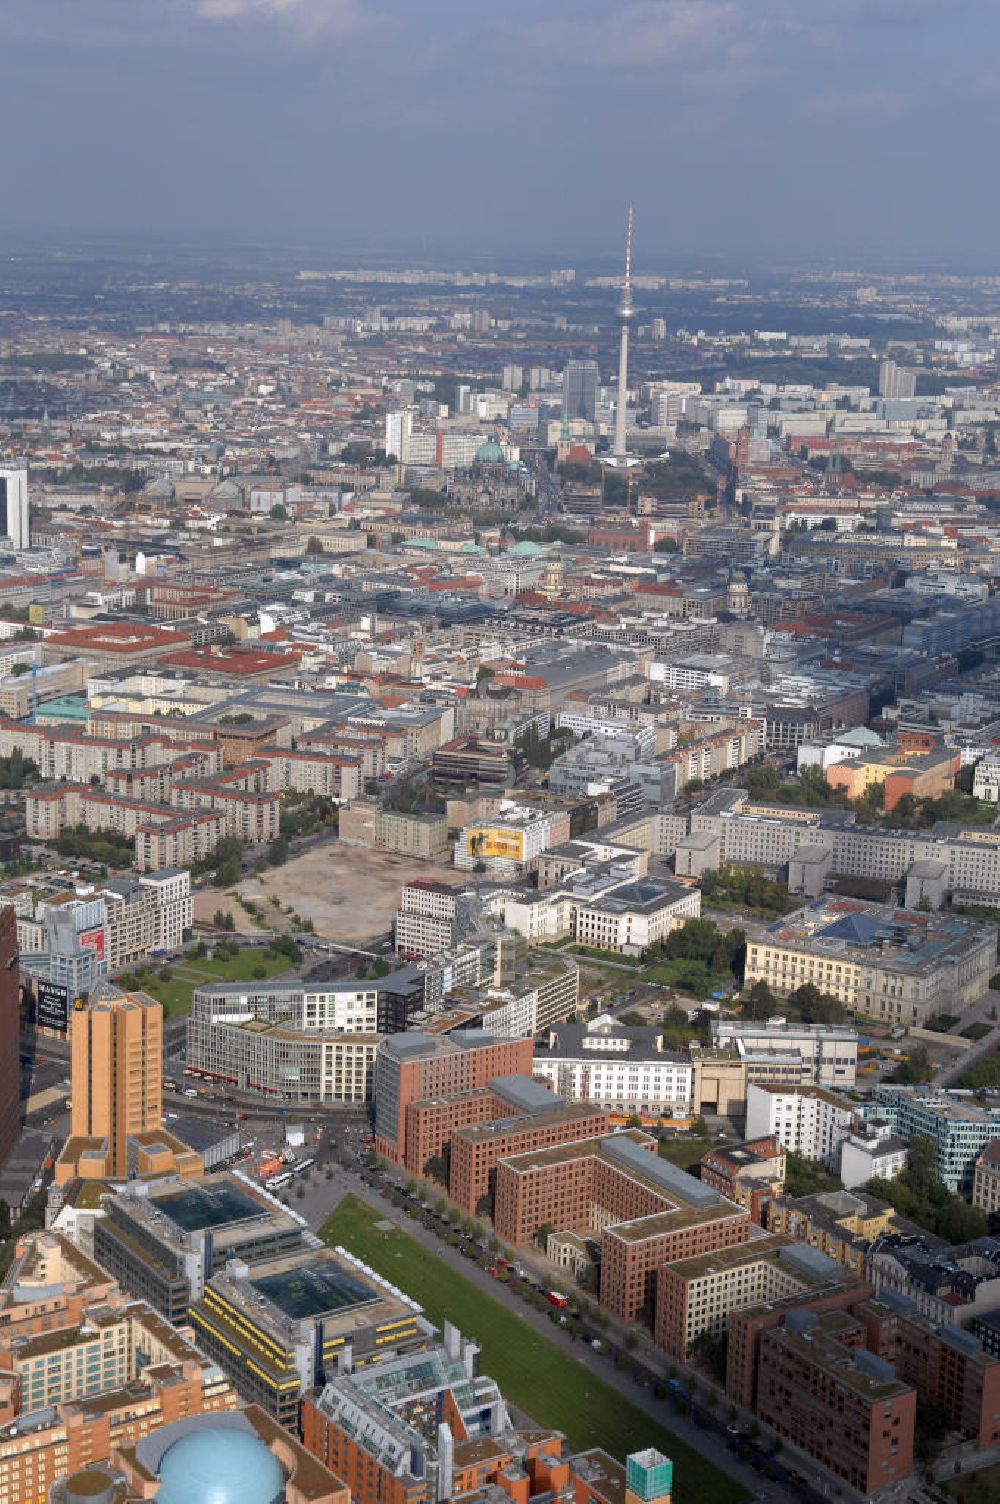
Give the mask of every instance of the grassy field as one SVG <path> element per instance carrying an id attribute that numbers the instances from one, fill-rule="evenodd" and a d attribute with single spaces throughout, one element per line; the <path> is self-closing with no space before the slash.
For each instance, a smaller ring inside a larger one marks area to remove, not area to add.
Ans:
<path id="1" fill-rule="evenodd" d="M 747 1496 L 742 1488 L 674 1434 L 630 1403 L 610 1384 L 597 1377 L 519 1319 L 400 1230 L 379 1231 L 379 1215 L 350 1195 L 326 1222 L 320 1234 L 327 1243 L 343 1245 L 418 1301 L 435 1325 L 448 1318 L 482 1347 L 481 1369 L 496 1380 L 505 1396 L 538 1423 L 564 1432 L 574 1450 L 600 1445 L 619 1458 L 651 1444 L 661 1449 L 675 1461 L 675 1498 L 682 1504 L 710 1498 L 714 1504 L 733 1504 Z"/>
<path id="2" fill-rule="evenodd" d="M 157 974 L 151 973 L 141 978 L 141 989 L 163 1003 L 165 1017 L 176 1018 L 190 1014 L 195 987 L 215 981 L 236 981 L 247 982 L 255 979 L 254 971 L 263 967 L 266 978 L 271 978 L 289 969 L 291 963 L 286 956 L 268 957 L 262 948 L 242 950 L 236 957 L 228 960 L 202 959 L 176 963 L 169 968 L 171 975 L 169 980 L 164 980 Z"/>
<path id="3" fill-rule="evenodd" d="M 658 1154 L 683 1170 L 689 1169 L 700 1161 L 703 1156 L 716 1146 L 716 1142 L 708 1138 L 690 1137 L 677 1137 L 679 1138 L 661 1140 L 658 1145 Z"/>

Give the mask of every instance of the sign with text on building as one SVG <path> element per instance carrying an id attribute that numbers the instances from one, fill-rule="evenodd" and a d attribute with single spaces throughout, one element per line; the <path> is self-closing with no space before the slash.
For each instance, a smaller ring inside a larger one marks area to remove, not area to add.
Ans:
<path id="1" fill-rule="evenodd" d="M 36 1026 L 67 1033 L 68 1028 L 69 1006 L 69 988 L 65 985 L 41 978 L 36 983 Z"/>
<path id="2" fill-rule="evenodd" d="M 83 932 L 78 935 L 80 946 L 94 950 L 98 962 L 103 963 L 106 957 L 106 934 L 103 926 L 98 926 Z"/>

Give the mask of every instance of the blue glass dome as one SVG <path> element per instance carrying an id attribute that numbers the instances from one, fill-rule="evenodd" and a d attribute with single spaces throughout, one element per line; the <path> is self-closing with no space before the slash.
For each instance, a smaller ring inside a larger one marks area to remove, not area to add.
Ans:
<path id="1" fill-rule="evenodd" d="M 268 1448 L 255 1434 L 239 1429 L 207 1427 L 188 1434 L 169 1447 L 161 1459 L 159 1470 L 161 1485 L 156 1496 L 156 1504 L 283 1504 L 285 1496 L 285 1478 L 281 1467 Z"/>

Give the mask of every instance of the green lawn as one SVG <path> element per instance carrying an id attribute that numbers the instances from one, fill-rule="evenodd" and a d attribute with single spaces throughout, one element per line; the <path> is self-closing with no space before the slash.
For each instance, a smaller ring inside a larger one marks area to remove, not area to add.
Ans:
<path id="1" fill-rule="evenodd" d="M 158 974 L 152 973 L 140 978 L 141 989 L 160 1001 L 168 1018 L 176 1018 L 190 1014 L 195 987 L 211 981 L 252 981 L 256 968 L 263 968 L 268 979 L 290 969 L 290 962 L 287 956 L 268 957 L 263 948 L 242 950 L 236 957 L 228 960 L 218 960 L 205 958 L 172 964 L 170 981 L 164 981 Z"/>
<path id="2" fill-rule="evenodd" d="M 679 1137 L 659 1141 L 658 1154 L 679 1167 L 686 1170 L 698 1163 L 704 1155 L 717 1146 L 715 1141 L 706 1138 L 694 1137 Z"/>
<path id="3" fill-rule="evenodd" d="M 733 1504 L 746 1497 L 745 1491 L 667 1428 L 638 1409 L 609 1383 L 592 1375 L 587 1369 L 425 1249 L 400 1230 L 378 1231 L 379 1214 L 355 1197 L 349 1195 L 325 1223 L 320 1234 L 327 1243 L 343 1245 L 419 1302 L 435 1325 L 448 1318 L 482 1347 L 481 1369 L 496 1380 L 505 1396 L 538 1423 L 564 1431 L 574 1451 L 599 1445 L 618 1458 L 652 1444 L 673 1458 L 676 1466 L 676 1493 L 679 1504 L 711 1499 L 713 1504 Z"/>

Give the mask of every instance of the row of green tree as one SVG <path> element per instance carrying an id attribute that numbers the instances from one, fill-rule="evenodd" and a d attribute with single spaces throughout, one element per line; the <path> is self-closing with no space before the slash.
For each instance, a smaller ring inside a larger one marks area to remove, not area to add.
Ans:
<path id="1" fill-rule="evenodd" d="M 120 832 L 110 829 L 91 830 L 81 824 L 62 831 L 52 843 L 59 855 L 67 858 L 92 862 L 109 867 L 124 867 L 134 865 L 134 841 Z"/>
<path id="2" fill-rule="evenodd" d="M 40 777 L 40 770 L 33 760 L 24 756 L 20 749 L 16 749 L 8 756 L 0 757 L 0 789 L 11 790 L 19 790 Z"/>
<path id="3" fill-rule="evenodd" d="M 745 1015 L 755 1021 L 762 1021 L 777 1013 L 794 1016 L 809 1024 L 836 1024 L 847 1019 L 847 1010 L 836 997 L 823 992 L 812 983 L 804 983 L 792 991 L 787 998 L 779 999 L 764 980 L 757 980 L 750 988 L 744 1003 Z"/>

